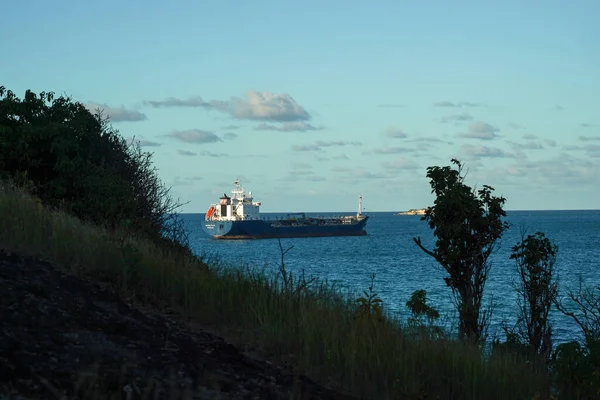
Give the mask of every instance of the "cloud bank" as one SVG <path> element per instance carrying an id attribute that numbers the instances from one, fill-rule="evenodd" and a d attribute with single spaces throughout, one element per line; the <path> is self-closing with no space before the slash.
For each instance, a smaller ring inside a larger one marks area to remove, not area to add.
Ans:
<path id="1" fill-rule="evenodd" d="M 157 101 L 148 100 L 143 103 L 155 108 L 166 108 L 170 107 L 185 108 L 201 108 L 226 113 L 236 119 L 257 120 L 280 122 L 306 121 L 311 119 L 311 115 L 288 94 L 284 93 L 260 92 L 251 90 L 247 92 L 245 98 L 231 97 L 228 101 L 216 100 L 205 101 L 202 97 L 198 96 L 182 99 L 171 97 Z"/>

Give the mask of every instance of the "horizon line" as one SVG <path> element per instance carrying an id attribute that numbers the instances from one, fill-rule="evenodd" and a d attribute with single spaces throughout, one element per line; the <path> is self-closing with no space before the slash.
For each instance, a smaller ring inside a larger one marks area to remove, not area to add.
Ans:
<path id="1" fill-rule="evenodd" d="M 514 209 L 504 210 L 507 212 L 537 212 L 560 211 L 600 211 L 600 208 L 583 208 L 581 209 L 577 208 L 572 209 Z M 354 211 L 301 211 L 299 212 L 310 213 L 356 213 L 355 209 Z M 363 213 L 392 213 L 405 212 L 410 210 L 397 210 L 399 211 L 382 210 L 368 211 L 364 210 Z M 260 214 L 277 213 L 279 214 L 284 213 L 296 213 L 299 211 L 261 211 Z M 180 214 L 202 214 L 205 212 L 180 212 Z"/>

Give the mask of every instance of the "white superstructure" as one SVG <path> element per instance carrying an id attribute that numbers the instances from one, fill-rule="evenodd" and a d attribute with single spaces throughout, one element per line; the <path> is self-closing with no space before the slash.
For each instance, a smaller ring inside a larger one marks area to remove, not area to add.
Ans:
<path id="1" fill-rule="evenodd" d="M 206 214 L 205 220 L 218 221 L 229 221 L 256 220 L 260 218 L 260 207 L 261 203 L 253 201 L 252 192 L 247 194 L 237 178 L 234 183 L 234 187 L 231 192 L 231 196 L 223 195 L 220 199 L 219 204 L 212 204 Z"/>

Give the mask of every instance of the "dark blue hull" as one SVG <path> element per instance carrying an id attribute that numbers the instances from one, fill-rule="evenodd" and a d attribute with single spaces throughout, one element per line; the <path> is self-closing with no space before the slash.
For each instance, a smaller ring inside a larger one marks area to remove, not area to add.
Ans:
<path id="1" fill-rule="evenodd" d="M 256 239 L 279 238 L 323 237 L 332 236 L 362 236 L 367 234 L 364 228 L 369 217 L 366 216 L 361 219 L 351 223 L 312 225 L 300 225 L 287 226 L 273 223 L 268 221 L 260 220 L 230 221 L 202 221 L 203 227 L 205 232 L 217 239 Z"/>

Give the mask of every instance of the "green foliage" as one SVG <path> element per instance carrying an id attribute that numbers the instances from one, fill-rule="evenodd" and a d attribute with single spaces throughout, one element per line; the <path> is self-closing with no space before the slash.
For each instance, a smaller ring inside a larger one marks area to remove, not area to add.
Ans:
<path id="1" fill-rule="evenodd" d="M 436 338 L 442 335 L 442 328 L 433 324 L 440 316 L 438 311 L 427 303 L 427 292 L 422 289 L 412 292 L 410 299 L 406 302 L 406 306 L 411 313 L 411 317 L 409 317 L 407 322 L 409 330 L 416 329 L 420 337 Z"/>
<path id="2" fill-rule="evenodd" d="M 524 340 L 522 335 L 517 330 L 516 326 L 510 326 L 505 323 L 502 326 L 505 336 L 505 340 L 503 342 L 497 337 L 491 340 L 490 346 L 491 350 L 491 357 L 504 357 L 509 356 L 518 357 L 525 362 L 536 362 L 538 361 L 528 343 Z"/>
<path id="3" fill-rule="evenodd" d="M 571 303 L 571 307 L 566 306 L 563 301 L 556 301 L 557 308 L 564 314 L 572 318 L 581 330 L 584 339 L 582 343 L 575 341 L 558 345 L 554 353 L 551 365 L 556 375 L 558 388 L 565 399 L 593 399 L 600 398 L 600 286 L 584 286 L 580 278 L 578 291 L 568 291 L 567 296 Z"/>
<path id="4" fill-rule="evenodd" d="M 427 304 L 427 295 L 425 290 L 421 289 L 422 290 L 417 290 L 412 293 L 410 299 L 406 303 L 407 308 L 411 311 L 413 319 L 417 321 L 423 323 L 422 318 L 425 317 L 430 324 L 435 320 L 439 318 L 439 312 L 435 309 Z"/>
<path id="5" fill-rule="evenodd" d="M 486 185 L 476 192 L 464 182 L 461 163 L 455 159 L 451 160 L 457 167 L 427 167 L 427 175 L 436 198 L 432 207 L 428 207 L 421 219 L 427 221 L 436 239 L 435 247 L 431 250 L 424 248 L 420 237 L 414 238 L 415 243 L 427 254 L 435 259 L 448 273 L 445 282 L 452 290 L 458 306 L 459 320 L 459 338 L 473 342 L 478 342 L 483 339 L 490 314 L 481 312 L 481 302 L 490 267 L 489 258 L 495 247 L 496 242 L 508 227 L 507 223 L 501 220 L 506 216 L 503 206 L 505 198 L 492 196 L 493 188 Z"/>
<path id="6" fill-rule="evenodd" d="M 65 97 L 56 97 L 52 92 L 36 94 L 28 89 L 21 100 L 11 91 L 0 85 L 0 178 L 12 180 L 20 187 L 25 187 L 40 198 L 44 204 L 64 210 L 78 217 L 113 230 L 120 230 L 126 226 L 128 234 L 143 235 L 176 249 L 187 246 L 186 237 L 174 211 L 178 208 L 161 182 L 151 161 L 151 154 L 143 152 L 138 145 L 130 145 L 117 131 L 112 128 L 100 112 L 93 114 L 82 104 Z"/>
<path id="7" fill-rule="evenodd" d="M 596 340 L 589 340 L 584 347 L 578 342 L 574 341 L 558 345 L 555 351 L 553 362 L 551 364 L 556 375 L 556 383 L 562 399 L 596 399 L 600 397 L 600 341 Z"/>
<path id="8" fill-rule="evenodd" d="M 546 385 L 546 373 L 510 357 L 498 357 L 488 363 L 476 347 L 458 341 L 446 340 L 434 341 L 415 339 L 407 335 L 399 321 L 383 313 L 383 323 L 377 322 L 376 327 L 369 320 L 357 321 L 355 296 L 348 297 L 325 282 L 314 281 L 309 287 L 303 279 L 288 280 L 288 289 L 282 291 L 281 277 L 276 268 L 272 271 L 212 263 L 208 266 L 195 257 L 188 257 L 178 260 L 150 241 L 139 237 L 128 236 L 121 246 L 120 236 L 59 211 L 43 207 L 27 195 L 0 182 L 0 246 L 9 252 L 17 251 L 47 260 L 61 270 L 104 283 L 141 306 L 172 312 L 184 321 L 211 328 L 231 342 L 273 362 L 286 364 L 323 384 L 341 388 L 359 398 L 382 399 L 426 398 L 437 399 L 530 399 Z M 376 298 L 370 290 L 365 295 L 366 303 Z"/>
<path id="9" fill-rule="evenodd" d="M 518 302 L 520 313 L 517 323 L 517 331 L 523 342 L 529 345 L 532 352 L 548 360 L 552 350 L 552 327 L 548 320 L 549 312 L 558 295 L 558 282 L 554 272 L 554 266 L 558 248 L 541 232 L 537 232 L 533 235 L 529 235 L 513 247 L 510 259 L 515 259 L 520 280 L 517 290 L 519 295 Z"/>
<path id="10" fill-rule="evenodd" d="M 358 304 L 355 315 L 357 320 L 362 321 L 368 321 L 375 327 L 384 320 L 382 305 L 382 301 L 374 290 L 374 280 L 376 275 L 373 273 L 371 277 L 371 282 L 368 291 L 363 291 L 364 296 L 359 297 L 355 300 Z"/>

